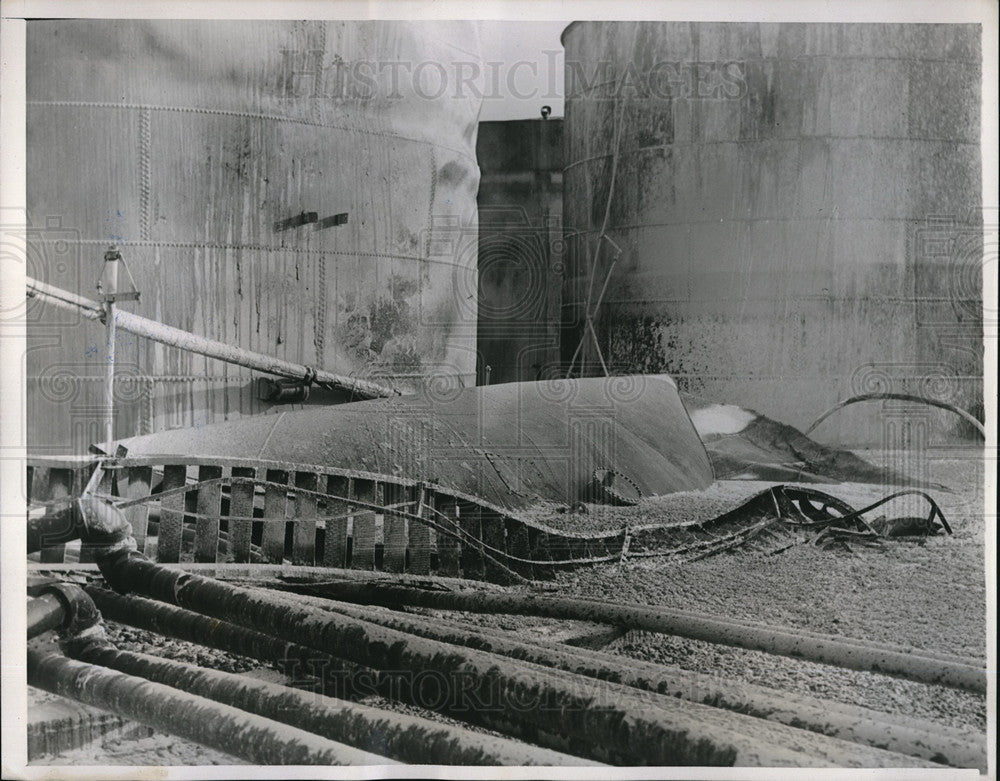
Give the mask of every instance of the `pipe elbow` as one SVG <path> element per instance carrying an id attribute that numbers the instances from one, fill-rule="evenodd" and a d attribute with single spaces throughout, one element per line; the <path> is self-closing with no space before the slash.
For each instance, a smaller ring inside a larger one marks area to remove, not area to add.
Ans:
<path id="1" fill-rule="evenodd" d="M 115 556 L 123 552 L 136 551 L 137 545 L 132 533 L 131 525 L 123 513 L 111 503 L 93 496 L 83 495 L 77 501 L 79 515 L 82 521 L 84 540 L 93 550 L 99 566 L 103 558 Z"/>

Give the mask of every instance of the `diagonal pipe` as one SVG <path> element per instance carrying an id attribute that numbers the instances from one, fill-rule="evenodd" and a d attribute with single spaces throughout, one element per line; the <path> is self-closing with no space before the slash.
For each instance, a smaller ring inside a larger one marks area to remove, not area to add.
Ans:
<path id="1" fill-rule="evenodd" d="M 733 621 L 667 608 L 608 602 L 571 597 L 549 597 L 526 594 L 440 591 L 385 583 L 330 582 L 286 585 L 287 590 L 299 590 L 348 602 L 396 607 L 403 605 L 461 611 L 517 614 L 612 624 L 625 628 L 664 633 L 858 670 L 875 672 L 925 683 L 985 694 L 987 685 L 986 669 L 965 662 L 915 650 L 902 650 L 854 640 Z"/>
<path id="2" fill-rule="evenodd" d="M 787 766 L 924 766 L 932 763 L 896 753 L 859 745 L 783 725 L 682 700 L 644 693 L 616 683 L 599 681 L 483 652 L 436 642 L 319 609 L 294 607 L 272 595 L 233 586 L 156 564 L 133 552 L 123 551 L 98 559 L 103 575 L 117 591 L 134 592 L 278 636 L 382 671 L 405 671 L 409 679 L 419 675 L 436 677 L 445 696 L 435 703 L 437 710 L 516 734 L 531 734 L 537 743 L 595 759 L 625 764 Z"/>
<path id="3" fill-rule="evenodd" d="M 361 747 L 409 764 L 576 766 L 596 764 L 572 756 L 411 716 L 378 709 L 244 676 L 107 647 L 90 647 L 77 656 L 82 660 L 129 673 L 279 721 L 348 745 Z"/>
<path id="4" fill-rule="evenodd" d="M 426 618 L 409 613 L 364 607 L 298 594 L 288 599 L 303 600 L 336 612 L 423 637 L 482 650 L 591 677 L 772 720 L 841 739 L 882 748 L 962 768 L 975 767 L 986 773 L 985 745 L 982 734 L 922 720 L 893 715 L 865 708 L 740 682 L 725 682 L 714 676 L 577 647 L 569 648 L 558 643 L 522 639 L 504 631 L 481 628 L 439 617 Z"/>
<path id="5" fill-rule="evenodd" d="M 91 597 L 77 584 L 55 583 L 46 586 L 28 604 L 28 637 L 35 638 L 28 646 L 27 661 L 28 684 L 88 704 L 257 764 L 378 765 L 395 763 L 383 756 L 354 748 L 268 717 L 279 713 L 274 708 L 268 714 L 249 713 L 213 698 L 200 697 L 201 691 L 181 691 L 173 686 L 150 681 L 147 676 L 135 676 L 108 669 L 100 660 L 114 657 L 118 652 L 104 634 L 100 613 Z M 73 654 L 86 660 L 72 659 L 50 642 L 43 642 L 42 633 L 59 628 L 65 647 Z M 188 666 L 181 678 L 190 681 L 199 668 Z M 223 681 L 222 692 L 236 688 L 233 682 Z"/>
<path id="6" fill-rule="evenodd" d="M 579 766 L 597 763 L 538 747 L 408 715 L 395 713 L 252 678 L 117 649 L 101 634 L 100 638 L 80 637 L 67 643 L 71 656 L 81 661 L 152 681 L 296 727 L 349 746 L 375 750 L 381 756 L 410 764 L 489 765 Z M 45 615 L 47 628 L 82 626 L 77 616 L 85 612 L 99 620 L 98 606 L 110 618 L 132 624 L 137 617 L 144 628 L 161 631 L 196 642 L 211 637 L 217 647 L 239 653 L 252 653 L 265 661 L 284 662 L 286 666 L 330 670 L 340 668 L 339 661 L 283 641 L 231 625 L 175 607 L 138 598 L 124 597 L 98 587 L 57 584 L 28 604 L 39 618 Z M 64 592 L 76 602 L 90 603 L 90 610 L 68 609 L 65 599 L 56 599 L 56 592 Z M 236 637 L 237 643 L 218 642 Z"/>
<path id="7" fill-rule="evenodd" d="M 133 334 L 170 346 L 236 365 L 287 378 L 326 385 L 348 391 L 361 400 L 400 395 L 395 390 L 370 381 L 332 373 L 237 347 L 184 331 L 121 309 L 115 309 L 114 316 L 116 327 Z M 103 320 L 106 316 L 104 308 L 98 303 L 34 279 L 27 278 L 27 295 L 56 306 L 76 312 L 91 320 Z"/>
<path id="8" fill-rule="evenodd" d="M 29 647 L 27 657 L 28 684 L 112 712 L 164 732 L 184 738 L 256 764 L 307 765 L 383 765 L 396 763 L 384 757 L 343 745 L 303 730 L 161 684 L 99 666 L 74 660 L 59 652 L 38 647 Z"/>

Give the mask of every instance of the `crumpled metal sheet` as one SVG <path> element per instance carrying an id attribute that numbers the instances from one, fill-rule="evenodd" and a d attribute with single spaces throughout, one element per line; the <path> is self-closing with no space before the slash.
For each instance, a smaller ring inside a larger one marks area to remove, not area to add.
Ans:
<path id="1" fill-rule="evenodd" d="M 626 476 L 644 496 L 707 488 L 714 480 L 711 463 L 670 377 L 664 374 L 503 384 L 449 391 L 431 386 L 417 395 L 286 412 L 191 429 L 175 430 L 123 440 L 129 455 L 242 458 L 345 468 L 436 482 L 504 507 L 525 507 L 541 501 L 570 502 L 600 498 L 593 473 L 609 469 Z"/>
<path id="2" fill-rule="evenodd" d="M 844 482 L 918 486 L 923 484 L 891 468 L 876 466 L 846 450 L 830 447 L 815 441 L 794 427 L 763 416 L 753 410 L 735 405 L 715 403 L 683 393 L 682 400 L 708 452 L 717 480 L 742 479 L 833 484 Z M 924 487 L 944 488 L 936 484 L 928 484 Z"/>

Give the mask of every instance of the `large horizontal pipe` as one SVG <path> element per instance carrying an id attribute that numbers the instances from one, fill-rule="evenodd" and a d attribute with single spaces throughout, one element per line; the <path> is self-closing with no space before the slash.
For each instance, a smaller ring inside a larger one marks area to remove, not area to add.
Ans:
<path id="1" fill-rule="evenodd" d="M 350 580 L 356 582 L 363 591 L 372 588 L 380 590 L 402 587 L 388 579 L 377 581 L 371 578 L 348 578 L 337 572 L 337 581 L 316 581 L 301 575 L 283 577 L 281 581 L 268 583 L 269 587 L 297 593 L 311 594 L 330 599 L 342 599 L 349 602 L 380 605 L 391 609 L 405 603 L 399 602 L 394 605 L 376 598 L 359 599 L 349 596 L 350 590 L 344 591 L 344 596 L 332 592 L 341 591 L 339 583 Z M 781 630 L 797 637 L 814 639 L 818 641 L 833 641 L 846 645 L 863 648 L 875 648 L 905 655 L 915 655 L 923 658 L 978 668 L 977 659 L 884 643 L 876 643 L 848 637 L 836 637 L 799 628 L 793 630 L 785 628 Z M 521 605 L 520 609 L 511 610 L 512 614 L 547 616 L 532 611 L 537 597 L 500 590 L 488 592 L 505 602 L 509 600 Z M 669 611 L 669 614 L 696 619 L 710 618 L 733 626 L 753 629 L 762 626 L 730 618 L 714 618 L 698 612 L 673 608 L 654 607 L 649 609 Z M 475 581 L 469 581 L 458 602 L 466 606 L 465 596 L 473 597 L 480 592 Z M 637 606 L 626 603 L 613 603 L 565 596 L 563 599 L 630 608 Z M 475 610 L 469 607 L 454 608 L 436 607 L 445 610 L 451 609 L 472 612 L 502 613 L 506 611 L 496 609 Z M 438 590 L 443 601 L 449 601 L 448 593 L 459 593 L 450 590 Z M 614 625 L 627 630 L 634 627 L 624 626 L 614 622 L 600 622 Z M 521 603 L 520 596 L 526 596 L 528 601 Z M 419 592 L 425 592 L 425 588 L 415 588 Z M 437 607 L 429 604 L 413 606 Z M 579 620 L 572 617 L 564 620 Z M 596 623 L 596 619 L 585 619 Z"/>
<path id="2" fill-rule="evenodd" d="M 666 608 L 568 597 L 549 597 L 510 593 L 441 591 L 378 583 L 327 582 L 308 586 L 302 590 L 345 601 L 394 607 L 405 605 L 464 611 L 516 614 L 613 624 L 624 628 L 658 632 L 859 670 L 875 672 L 925 683 L 950 687 L 985 694 L 987 683 L 985 669 L 958 661 L 949 661 L 938 655 L 923 656 L 918 650 L 907 651 L 812 633 L 799 633 L 792 630 L 738 622 Z"/>
<path id="3" fill-rule="evenodd" d="M 343 745 L 303 730 L 166 686 L 102 667 L 70 659 L 59 653 L 29 647 L 27 659 L 28 684 L 109 711 L 157 729 L 215 749 L 255 764 L 300 765 L 382 765 L 397 763 L 384 757 Z"/>
<path id="4" fill-rule="evenodd" d="M 175 606 L 141 597 L 121 595 L 98 586 L 88 585 L 86 589 L 107 619 L 175 638 L 246 656 L 274 664 L 287 673 L 307 679 L 314 674 L 321 694 L 334 700 L 344 697 L 358 698 L 378 694 L 420 706 L 432 704 L 420 695 L 419 687 L 402 687 L 390 674 L 380 676 L 378 671 L 333 657 L 325 653 Z M 536 746 L 493 737 L 461 727 L 432 723 L 434 729 L 425 734 L 419 747 L 411 743 L 407 723 L 409 717 L 350 703 L 350 720 L 362 718 L 367 714 L 377 721 L 383 743 L 380 749 L 386 756 L 412 763 L 426 763 L 431 758 L 443 764 L 468 765 L 483 764 L 480 759 L 493 758 L 485 764 L 509 765 L 585 765 L 594 763 L 576 756 L 565 762 L 568 755 Z M 504 726 L 490 721 L 488 727 Z M 353 729 L 355 725 L 349 722 L 344 728 Z"/>
<path id="5" fill-rule="evenodd" d="M 919 757 L 961 768 L 975 767 L 986 773 L 985 741 L 980 733 L 799 694 L 784 692 L 748 683 L 723 681 L 714 676 L 577 647 L 569 648 L 558 643 L 522 639 L 506 632 L 481 628 L 438 617 L 428 618 L 402 612 L 361 607 L 310 596 L 296 595 L 290 600 L 306 600 L 321 607 L 419 636 L 499 654 L 592 677 L 776 721 L 834 737 Z"/>
<path id="6" fill-rule="evenodd" d="M 76 635 L 99 625 L 101 616 L 90 596 L 77 584 L 54 582 L 42 587 L 35 596 L 29 597 L 27 608 L 27 635 L 29 639 L 52 629 L 60 629 L 71 635 Z"/>
<path id="7" fill-rule="evenodd" d="M 140 597 L 121 595 L 98 586 L 88 585 L 86 589 L 107 619 L 179 639 L 238 654 L 276 665 L 291 676 L 318 676 L 324 700 L 344 702 L 330 692 L 343 696 L 365 696 L 377 693 L 375 671 L 275 637 L 168 604 Z M 445 765 L 499 764 L 557 765 L 566 764 L 566 755 L 540 748 L 513 742 L 454 726 L 427 722 L 433 727 L 422 734 L 420 747 L 410 741 L 411 717 L 351 703 L 344 703 L 343 726 L 336 729 L 354 730 L 367 718 L 376 719 L 383 741 L 382 747 L 386 756 L 412 763 L 426 763 L 430 755 Z M 571 764 L 581 764 L 586 761 L 574 757 Z M 318 695 L 309 692 L 310 703 Z M 345 736 L 343 742 L 354 743 Z"/>
<path id="8" fill-rule="evenodd" d="M 64 605 L 54 594 L 49 593 L 33 598 L 29 598 L 27 605 L 27 638 L 31 639 L 47 631 L 58 628 L 62 625 L 64 616 Z"/>
<path id="9" fill-rule="evenodd" d="M 78 313 L 91 320 L 101 320 L 104 316 L 104 308 L 98 303 L 72 293 L 28 277 L 26 281 L 26 296 L 31 297 L 36 297 L 45 302 L 73 312 Z"/>
<path id="10" fill-rule="evenodd" d="M 173 347 L 273 375 L 326 385 L 348 391 L 360 399 L 398 396 L 395 390 L 369 381 L 331 373 L 320 369 L 314 369 L 196 335 L 117 308 L 114 315 L 117 327 L 136 335 Z M 79 313 L 90 319 L 100 320 L 105 317 L 104 309 L 97 303 L 30 278 L 27 279 L 27 295 Z"/>
<path id="11" fill-rule="evenodd" d="M 106 619 L 142 629 L 257 660 L 269 664 L 283 664 L 289 672 L 295 670 L 308 675 L 312 670 L 332 675 L 323 685 L 333 691 L 337 680 L 332 676 L 344 669 L 345 663 L 331 656 L 271 635 L 150 599 L 122 595 L 94 585 L 86 585 L 85 589 Z"/>
<path id="12" fill-rule="evenodd" d="M 242 588 L 158 565 L 134 553 L 100 561 L 102 572 L 116 590 L 137 593 L 274 635 L 379 670 L 405 674 L 401 684 L 420 675 L 424 683 L 437 683 L 439 696 L 429 706 L 460 718 L 532 733 L 536 742 L 598 760 L 623 764 L 854 767 L 927 766 L 933 763 L 896 753 L 855 744 L 745 715 L 514 660 L 505 657 L 425 639 L 316 608 L 296 607 L 266 592 Z"/>
<path id="13" fill-rule="evenodd" d="M 382 710 L 239 675 L 112 648 L 90 646 L 77 655 L 78 659 L 158 682 L 300 728 L 352 746 L 376 749 L 379 754 L 410 764 L 575 766 L 595 764 L 568 755 L 427 720 L 419 717 Z"/>
<path id="14" fill-rule="evenodd" d="M 337 697 L 354 697 L 358 692 L 348 688 L 355 678 L 370 673 L 370 668 L 337 659 L 326 653 L 261 632 L 165 603 L 131 595 L 126 596 L 91 584 L 85 587 L 104 617 L 109 620 L 257 660 L 266 664 L 273 664 L 293 675 L 318 676 L 325 694 Z"/>

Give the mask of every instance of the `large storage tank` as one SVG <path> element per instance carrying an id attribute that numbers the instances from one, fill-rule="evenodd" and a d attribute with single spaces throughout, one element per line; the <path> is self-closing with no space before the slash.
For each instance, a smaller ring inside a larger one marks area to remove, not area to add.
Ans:
<path id="1" fill-rule="evenodd" d="M 92 299 L 107 243 L 117 242 L 143 298 L 120 306 L 197 334 L 340 374 L 391 378 L 398 385 L 444 375 L 453 384 L 475 385 L 476 290 L 477 90 L 457 87 L 479 60 L 473 23 L 321 22 L 225 22 L 54 20 L 27 23 L 27 200 L 32 236 L 28 275 Z M 35 302 L 30 308 L 27 356 L 29 447 L 34 453 L 78 451 L 103 438 L 101 410 L 106 349 L 104 327 Z M 120 374 L 115 435 L 119 437 L 211 422 L 260 411 L 249 371 L 118 333 L 116 362 Z M 311 213 L 317 219 L 282 231 L 276 224 Z"/>
<path id="2" fill-rule="evenodd" d="M 584 335 L 585 302 L 597 300 L 615 249 L 605 241 L 592 282 L 590 262 L 601 227 L 622 250 L 594 320 L 602 355 L 584 338 L 582 353 L 591 374 L 603 356 L 611 371 L 669 372 L 684 390 L 749 407 L 794 425 L 805 427 L 835 403 L 862 392 L 887 391 L 924 395 L 982 412 L 981 175 L 980 138 L 981 55 L 979 27 L 972 25 L 573 23 L 566 31 L 565 222 L 569 238 L 562 352 L 568 362 Z M 867 403 L 847 409 L 816 432 L 819 437 L 851 444 L 881 444 L 886 411 Z M 956 434 L 957 417 L 919 409 L 935 436 Z"/>

